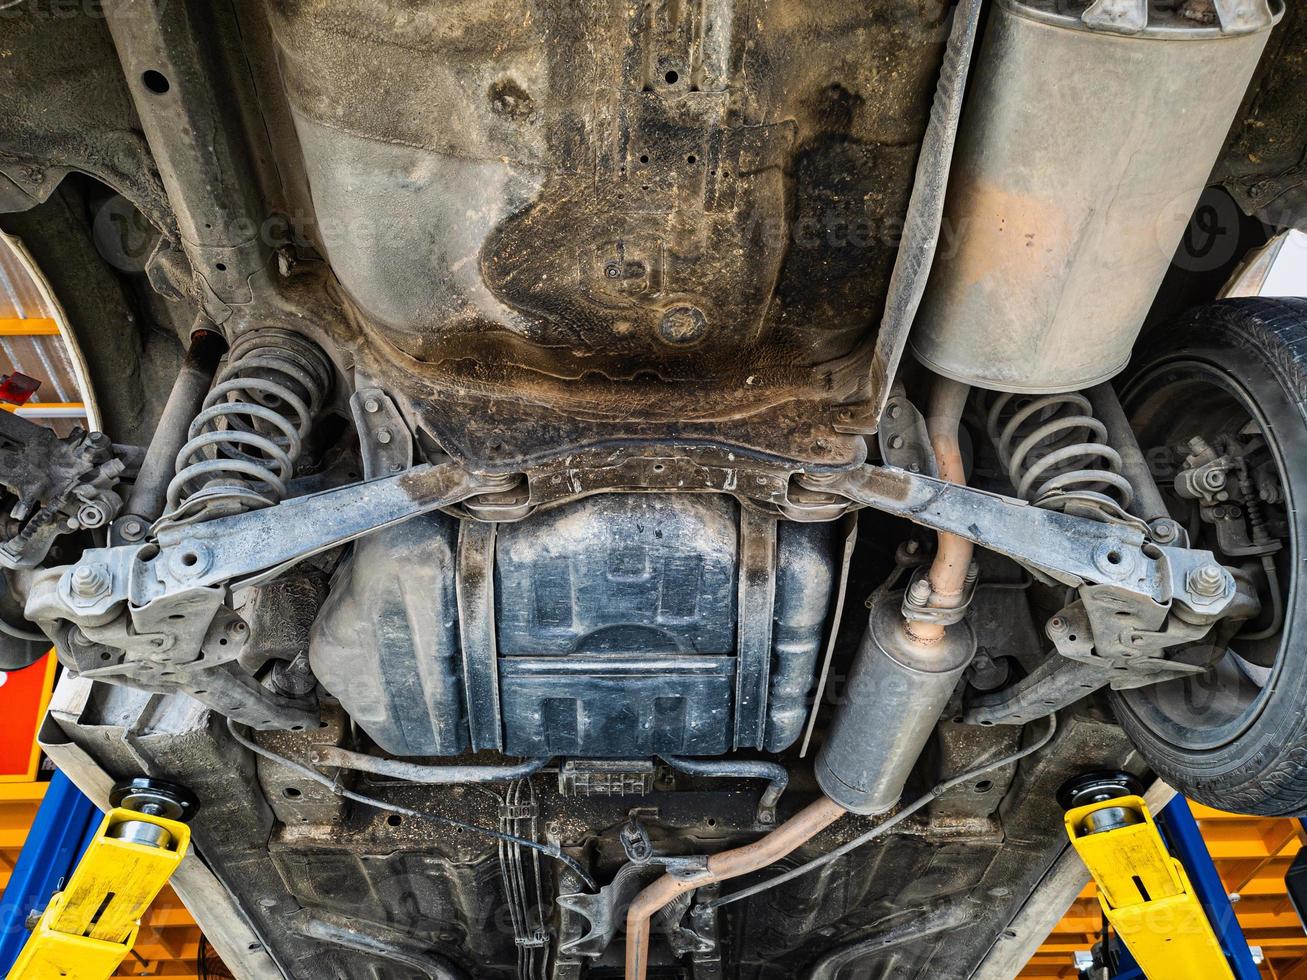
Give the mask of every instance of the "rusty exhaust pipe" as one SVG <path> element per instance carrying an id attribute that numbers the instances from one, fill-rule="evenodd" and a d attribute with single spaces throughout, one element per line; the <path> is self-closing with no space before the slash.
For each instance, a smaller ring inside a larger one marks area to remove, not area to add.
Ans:
<path id="1" fill-rule="evenodd" d="M 907 777 L 974 650 L 974 639 L 966 627 L 912 621 L 887 608 L 873 611 L 869 631 L 855 666 L 845 703 L 818 760 L 818 778 L 827 794 L 753 844 L 709 856 L 705 870 L 683 875 L 665 874 L 638 894 L 627 913 L 626 980 L 646 980 L 651 917 L 681 894 L 766 867 L 787 855 L 848 812 L 880 813 L 897 804 Z M 959 436 L 961 419 L 970 386 L 940 377 L 933 388 L 926 425 L 943 479 L 960 484 L 966 481 Z M 973 551 L 971 541 L 941 532 L 937 553 L 929 570 L 930 603 L 934 608 L 955 609 L 965 600 Z"/>
<path id="2" fill-rule="evenodd" d="M 783 858 L 848 812 L 832 799 L 823 796 L 762 838 L 748 845 L 711 855 L 704 870 L 697 873 L 681 876 L 665 874 L 641 891 L 629 906 L 626 922 L 627 934 L 625 980 L 647 980 L 651 917 L 680 895 L 698 888 L 759 870 Z"/>
<path id="3" fill-rule="evenodd" d="M 937 379 L 932 391 L 926 420 L 927 430 L 937 462 L 941 479 L 965 485 L 966 479 L 959 436 L 961 419 L 970 390 L 968 385 L 942 377 Z M 934 608 L 956 608 L 965 598 L 968 574 L 974 551 L 972 542 L 952 534 L 939 531 L 937 551 L 927 577 L 931 593 L 927 603 Z M 945 627 L 941 624 L 908 621 L 905 628 L 910 636 L 925 644 L 936 644 L 944 638 Z"/>

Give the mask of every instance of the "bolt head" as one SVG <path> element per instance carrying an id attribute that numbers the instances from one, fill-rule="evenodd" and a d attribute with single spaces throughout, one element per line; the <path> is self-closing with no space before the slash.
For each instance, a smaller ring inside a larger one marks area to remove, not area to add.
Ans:
<path id="1" fill-rule="evenodd" d="M 904 440 L 902 436 L 896 435 L 890 438 L 889 443 L 890 448 L 894 449 L 898 449 L 902 448 L 904 444 Z"/>
<path id="2" fill-rule="evenodd" d="M 377 399 L 373 398 L 367 398 L 364 403 L 364 408 L 367 413 L 374 413 L 380 410 L 380 405 Z"/>
<path id="3" fill-rule="evenodd" d="M 390 443 L 392 439 L 392 435 L 388 428 L 381 428 L 376 434 L 377 441 L 384 445 Z"/>
<path id="4" fill-rule="evenodd" d="M 81 527 L 91 529 L 100 527 L 108 521 L 109 515 L 107 510 L 101 502 L 94 501 L 81 504 L 78 510 L 77 520 Z"/>
<path id="5" fill-rule="evenodd" d="M 1069 624 L 1066 619 L 1060 616 L 1054 616 L 1047 622 L 1047 628 L 1050 633 L 1060 635 L 1069 632 Z"/>
<path id="6" fill-rule="evenodd" d="M 70 574 L 70 589 L 76 598 L 89 601 L 96 599 L 108 593 L 112 585 L 112 579 L 107 567 L 98 563 L 77 565 Z"/>
<path id="7" fill-rule="evenodd" d="M 123 537 L 129 540 L 136 540 L 143 536 L 145 529 L 143 524 L 139 519 L 131 518 L 123 522 L 121 529 Z"/>
<path id="8" fill-rule="evenodd" d="M 1196 595 L 1206 598 L 1215 598 L 1223 595 L 1226 589 L 1226 583 L 1227 575 L 1223 568 L 1215 563 L 1209 562 L 1191 570 L 1187 576 L 1186 583 L 1189 590 Z"/>

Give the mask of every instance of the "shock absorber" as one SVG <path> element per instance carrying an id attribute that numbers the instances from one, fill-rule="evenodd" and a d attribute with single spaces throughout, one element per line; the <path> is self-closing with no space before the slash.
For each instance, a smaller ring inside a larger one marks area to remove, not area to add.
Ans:
<path id="1" fill-rule="evenodd" d="M 1135 497 L 1131 482 L 1123 473 L 1122 455 L 1108 443 L 1108 429 L 1094 414 L 1089 397 L 1075 392 L 1031 396 L 1002 392 L 993 394 L 986 414 L 987 432 L 1018 496 L 1038 506 L 1059 509 L 1070 499 L 1078 498 L 1112 503 L 1128 511 Z"/>
<path id="2" fill-rule="evenodd" d="M 214 517 L 269 506 L 283 498 L 305 440 L 330 390 L 332 368 L 326 356 L 315 343 L 290 331 L 269 328 L 248 332 L 233 343 L 226 363 L 189 428 L 188 439 L 176 456 L 176 474 L 167 488 L 168 519 L 175 521 Z"/>

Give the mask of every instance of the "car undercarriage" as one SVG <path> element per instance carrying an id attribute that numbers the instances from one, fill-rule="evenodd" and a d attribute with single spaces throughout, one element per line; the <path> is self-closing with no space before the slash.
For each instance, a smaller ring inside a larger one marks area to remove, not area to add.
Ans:
<path id="1" fill-rule="evenodd" d="M 116 781 L 148 776 L 199 802 L 177 889 L 236 976 L 256 978 L 1011 978 L 1039 939 L 1039 909 L 1071 901 L 1086 880 L 1063 831 L 1059 790 L 1085 773 L 1116 772 L 1240 813 L 1307 813 L 1307 673 L 1297 640 L 1299 493 L 1307 493 L 1307 301 L 1236 297 L 1259 247 L 1307 221 L 1307 16 L 1277 0 L 982 0 L 848 3 L 801 0 L 381 0 L 107 0 L 89 7 L 25 0 L 0 8 L 0 223 L 4 247 L 59 300 L 95 395 L 99 431 L 56 432 L 0 411 L 0 669 L 21 669 L 55 645 L 62 673 L 41 737 L 47 754 L 101 804 Z"/>

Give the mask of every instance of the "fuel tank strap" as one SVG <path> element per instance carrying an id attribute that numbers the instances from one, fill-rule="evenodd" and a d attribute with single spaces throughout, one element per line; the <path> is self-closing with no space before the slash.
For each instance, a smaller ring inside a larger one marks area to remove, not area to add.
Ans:
<path id="1" fill-rule="evenodd" d="M 468 720 L 474 752 L 489 749 L 499 750 L 503 747 L 497 646 L 495 632 L 494 566 L 496 524 L 464 520 L 460 525 L 456 583 L 464 678 L 467 701 Z"/>
<path id="2" fill-rule="evenodd" d="M 737 748 L 758 748 L 764 744 L 772 645 L 772 632 L 776 587 L 777 528 L 776 518 L 742 507 L 740 529 L 740 566 L 738 617 L 738 652 L 735 744 Z"/>

